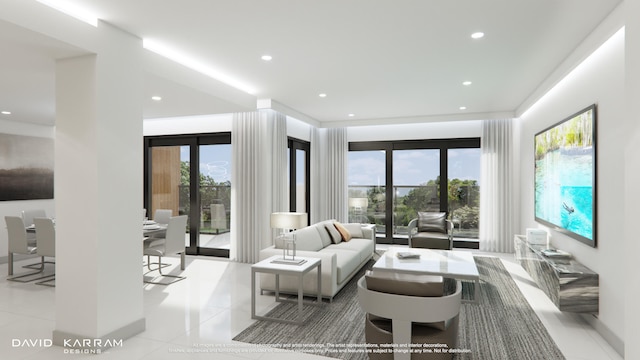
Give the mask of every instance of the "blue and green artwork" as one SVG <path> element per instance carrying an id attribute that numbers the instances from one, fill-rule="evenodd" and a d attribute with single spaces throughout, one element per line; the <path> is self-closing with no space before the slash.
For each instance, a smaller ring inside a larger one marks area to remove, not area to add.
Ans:
<path id="1" fill-rule="evenodd" d="M 591 106 L 566 120 L 540 133 L 535 136 L 535 216 L 536 220 L 551 226 L 591 246 L 595 246 L 595 218 L 594 214 L 595 204 L 595 157 L 594 134 L 595 106 Z"/>

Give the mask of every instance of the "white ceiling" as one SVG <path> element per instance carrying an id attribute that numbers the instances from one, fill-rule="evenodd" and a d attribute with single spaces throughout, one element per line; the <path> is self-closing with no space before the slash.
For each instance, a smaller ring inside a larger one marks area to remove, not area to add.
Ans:
<path id="1" fill-rule="evenodd" d="M 469 117 L 498 112 L 514 112 L 622 0 L 401 0 L 332 0 L 314 1 L 292 0 L 192 0 L 170 1 L 146 0 L 69 0 L 96 14 L 99 18 L 142 38 L 152 38 L 182 51 L 256 88 L 256 99 L 269 98 L 320 122 L 418 117 Z M 0 45 L 3 50 L 0 59 L 0 110 L 11 110 L 13 120 L 50 124 L 54 117 L 54 71 L 53 59 L 80 54 L 80 50 L 0 21 Z M 246 105 L 212 97 L 207 92 L 147 74 L 146 96 L 161 95 L 162 102 L 146 101 L 145 118 L 228 112 L 246 110 Z M 480 30 L 487 35 L 478 41 L 469 36 Z M 269 63 L 259 59 L 265 53 L 274 57 Z M 469 87 L 461 84 L 466 80 L 474 82 Z"/>

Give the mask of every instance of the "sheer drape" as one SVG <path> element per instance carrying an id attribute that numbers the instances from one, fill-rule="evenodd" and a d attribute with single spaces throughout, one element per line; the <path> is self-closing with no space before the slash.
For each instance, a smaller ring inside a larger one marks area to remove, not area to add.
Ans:
<path id="1" fill-rule="evenodd" d="M 348 147 L 347 132 L 345 128 L 335 128 L 321 129 L 311 128 L 311 222 L 313 223 L 328 219 L 335 219 L 342 222 L 347 221 L 347 199 L 348 195 L 347 184 L 347 157 Z"/>
<path id="2" fill-rule="evenodd" d="M 263 110 L 255 112 L 241 113 L 234 114 L 232 128 L 232 193 L 231 242 L 230 259 L 241 262 L 254 263 L 258 260 L 259 250 L 272 244 L 272 230 L 269 222 L 271 212 L 285 210 L 284 206 L 286 197 L 286 167 L 287 157 L 286 116 L 271 110 Z"/>
<path id="3" fill-rule="evenodd" d="M 480 216 L 480 250 L 495 252 L 513 252 L 513 239 L 517 216 L 515 203 L 514 184 L 513 126 L 511 118 L 503 120 L 491 120 L 483 122 L 481 145 L 481 183 Z"/>

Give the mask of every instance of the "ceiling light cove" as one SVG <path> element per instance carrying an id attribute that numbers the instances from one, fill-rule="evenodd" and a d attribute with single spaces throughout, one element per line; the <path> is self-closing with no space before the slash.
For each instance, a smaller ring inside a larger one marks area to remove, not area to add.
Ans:
<path id="1" fill-rule="evenodd" d="M 472 34 L 471 33 L 471 37 L 474 39 L 480 39 L 484 37 L 486 35 L 482 32 L 476 32 Z"/>
<path id="2" fill-rule="evenodd" d="M 85 9 L 79 7 L 67 1 L 63 0 L 36 0 L 36 1 L 52 8 L 73 17 L 97 28 L 98 24 L 98 17 Z"/>
<path id="3" fill-rule="evenodd" d="M 11 115 L 11 112 L 9 111 L 1 111 L 0 113 L 4 115 Z"/>
<path id="4" fill-rule="evenodd" d="M 180 64 L 240 90 L 252 95 L 257 93 L 255 88 L 236 79 L 231 76 L 211 67 L 210 66 L 199 61 L 190 56 L 170 47 L 153 40 L 147 39 L 143 39 L 143 47 L 146 49 Z"/>
<path id="5" fill-rule="evenodd" d="M 260 57 L 262 58 L 261 59 L 265 61 L 267 61 L 267 62 L 272 60 L 272 56 L 268 55 L 264 55 Z"/>

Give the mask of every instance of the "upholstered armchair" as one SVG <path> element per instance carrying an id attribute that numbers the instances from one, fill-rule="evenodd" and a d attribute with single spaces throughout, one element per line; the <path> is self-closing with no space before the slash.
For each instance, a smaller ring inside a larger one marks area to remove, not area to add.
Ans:
<path id="1" fill-rule="evenodd" d="M 452 222 L 446 219 L 446 212 L 418 212 L 418 218 L 411 220 L 408 226 L 408 239 L 410 247 L 450 250 L 453 248 L 453 230 L 454 226 Z"/>
<path id="2" fill-rule="evenodd" d="M 444 344 L 442 353 L 432 353 L 412 354 L 401 352 L 368 354 L 370 360 L 448 359 L 453 359 L 453 354 L 446 351 L 446 349 L 455 349 L 457 345 L 459 315 L 461 303 L 461 282 L 453 279 L 444 279 L 438 276 L 367 272 L 357 283 L 359 303 L 365 312 L 365 343 L 376 344 Z"/>

